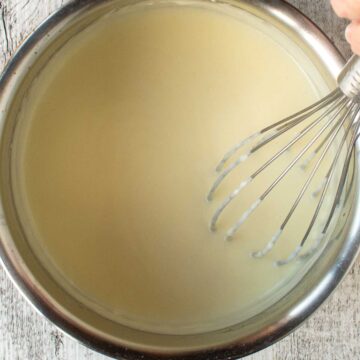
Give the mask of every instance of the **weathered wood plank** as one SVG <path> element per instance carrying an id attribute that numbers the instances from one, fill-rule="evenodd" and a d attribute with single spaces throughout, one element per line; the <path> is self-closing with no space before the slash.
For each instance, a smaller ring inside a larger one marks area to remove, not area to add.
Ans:
<path id="1" fill-rule="evenodd" d="M 248 358 L 250 360 L 268 360 L 272 359 L 287 360 L 313 360 L 326 359 L 331 360 L 360 359 L 360 260 L 354 268 L 340 287 L 327 303 L 303 326 L 294 333 L 269 349 Z M 55 327 L 42 317 L 20 296 L 3 271 L 0 268 L 0 360 L 105 360 L 105 357 L 87 349 L 75 341 L 62 334 Z M 0 71 L 19 45 L 38 24 L 50 14 L 70 0 L 0 0 Z M 321 26 L 347 57 L 350 53 L 349 49 L 341 35 L 346 23 L 339 20 L 331 13 L 328 0 L 311 1 L 307 0 L 293 0 L 289 2 L 297 6 Z"/>

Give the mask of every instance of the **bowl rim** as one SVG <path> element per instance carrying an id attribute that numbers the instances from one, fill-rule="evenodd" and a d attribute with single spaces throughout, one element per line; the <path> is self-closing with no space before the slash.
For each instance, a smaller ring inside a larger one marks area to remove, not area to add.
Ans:
<path id="1" fill-rule="evenodd" d="M 7 237 L 11 237 L 4 220 L 0 215 L 0 257 L 4 268 L 13 283 L 32 307 L 49 319 L 62 331 L 94 350 L 109 356 L 131 359 L 157 359 L 162 358 L 175 359 L 233 359 L 248 355 L 268 347 L 290 333 L 315 311 L 338 285 L 353 263 L 359 250 L 360 242 L 360 236 L 355 236 L 353 241 L 342 249 L 336 261 L 329 270 L 332 276 L 322 279 L 314 289 L 296 304 L 299 309 L 303 307 L 299 316 L 298 312 L 284 324 L 277 324 L 271 332 L 259 334 L 258 339 L 251 338 L 244 342 L 238 342 L 226 343 L 216 348 L 184 352 L 152 351 L 140 349 L 134 349 L 112 343 L 108 338 L 101 337 L 96 333 L 89 331 L 71 318 L 66 316 L 45 296 L 46 292 L 41 293 L 40 289 L 35 286 L 32 278 L 26 271 L 26 267 L 15 250 L 6 246 Z M 328 60 L 330 73 L 335 77 L 344 63 L 344 59 L 325 34 L 310 20 L 296 8 L 282 0 L 221 0 L 216 3 L 244 3 L 250 6 L 265 9 L 267 13 L 280 19 L 291 29 L 307 40 L 314 52 Z M 100 4 L 109 3 L 114 0 L 73 0 L 58 10 L 39 25 L 18 49 L 5 68 L 0 78 L 0 105 L 2 100 L 2 95 L 6 88 L 11 85 L 11 81 L 23 59 L 46 36 L 49 31 L 59 25 L 66 18 L 80 13 Z M 359 206 L 357 206 L 356 213 L 360 212 Z"/>

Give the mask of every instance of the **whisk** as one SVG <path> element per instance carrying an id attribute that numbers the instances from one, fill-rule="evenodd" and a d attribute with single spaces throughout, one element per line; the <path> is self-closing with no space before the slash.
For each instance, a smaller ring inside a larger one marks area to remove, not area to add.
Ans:
<path id="1" fill-rule="evenodd" d="M 305 154 L 310 152 L 301 166 L 305 167 L 311 162 L 316 162 L 280 226 L 263 249 L 252 253 L 253 258 L 262 258 L 271 251 L 278 241 L 302 199 L 329 150 L 333 145 L 337 146 L 336 150 L 321 186 L 316 192 L 319 199 L 310 222 L 300 243 L 287 258 L 275 262 L 279 266 L 285 265 L 300 257 L 305 257 L 314 252 L 324 238 L 336 210 L 339 206 L 343 191 L 346 183 L 348 171 L 356 143 L 359 136 L 360 120 L 360 57 L 353 55 L 343 69 L 338 78 L 338 88 L 321 100 L 306 108 L 290 116 L 260 130 L 237 144 L 226 153 L 216 168 L 218 175 L 207 196 L 208 201 L 212 201 L 219 187 L 227 176 L 244 162 L 249 160 L 257 151 L 297 126 L 301 124 L 306 124 L 287 144 L 283 146 L 255 171 L 248 177 L 239 182 L 237 187 L 226 197 L 215 211 L 210 222 L 210 230 L 216 231 L 219 218 L 223 215 L 226 209 L 250 183 L 287 151 L 314 129 L 320 128 L 316 133 L 296 155 L 288 165 L 226 232 L 226 239 L 231 240 L 235 235 L 242 225 L 279 183 L 302 158 Z M 311 249 L 304 254 L 302 250 L 318 217 L 335 171 L 340 166 L 337 188 L 327 219 L 320 235 Z M 239 152 L 245 147 L 250 150 Z M 340 142 L 334 141 L 340 136 Z M 236 156 L 235 160 L 231 160 Z"/>

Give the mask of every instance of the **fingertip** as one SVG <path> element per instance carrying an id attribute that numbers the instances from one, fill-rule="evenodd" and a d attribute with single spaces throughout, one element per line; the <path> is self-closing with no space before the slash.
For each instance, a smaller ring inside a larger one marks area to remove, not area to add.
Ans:
<path id="1" fill-rule="evenodd" d="M 345 36 L 347 41 L 351 46 L 352 51 L 356 54 L 360 55 L 360 22 L 356 21 L 353 21 L 352 23 L 348 25 L 345 32 Z"/>
<path id="2" fill-rule="evenodd" d="M 347 8 L 346 4 L 347 3 L 342 0 L 331 0 L 331 4 L 333 8 L 334 11 L 338 17 L 344 18 L 348 18 Z"/>
<path id="3" fill-rule="evenodd" d="M 360 43 L 358 42 L 353 42 L 355 43 L 351 43 L 351 49 L 353 53 L 360 56 Z"/>
<path id="4" fill-rule="evenodd" d="M 350 24 L 346 27 L 345 32 L 345 38 L 348 43 L 351 43 L 353 32 L 353 28 L 352 24 Z"/>

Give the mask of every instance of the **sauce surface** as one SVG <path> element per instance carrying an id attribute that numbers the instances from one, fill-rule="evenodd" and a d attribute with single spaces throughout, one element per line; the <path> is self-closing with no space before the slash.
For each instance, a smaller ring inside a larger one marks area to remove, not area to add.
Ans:
<path id="1" fill-rule="evenodd" d="M 215 178 L 214 169 L 218 160 L 231 146 L 254 131 L 299 109 L 318 99 L 318 93 L 306 74 L 287 51 L 269 36 L 246 22 L 246 13 L 238 18 L 206 8 L 187 6 L 154 7 L 109 15 L 68 42 L 49 63 L 37 79 L 24 106 L 24 145 L 20 168 L 24 198 L 33 233 L 33 246 L 53 274 L 66 288 L 105 316 L 137 328 L 166 333 L 189 333 L 220 328 L 251 316 L 269 300 L 281 295 L 283 287 L 301 267 L 301 262 L 278 268 L 273 266 L 274 261 L 289 255 L 299 243 L 299 229 L 303 229 L 314 200 L 308 196 L 299 210 L 300 215 L 273 251 L 261 260 L 255 260 L 248 254 L 262 248 L 277 229 L 291 203 L 285 194 L 294 194 L 294 185 L 305 180 L 305 173 L 299 169 L 268 199 L 240 230 L 231 242 L 224 241 L 225 232 L 240 216 L 269 181 L 271 174 L 267 174 L 252 186 L 227 211 L 220 220 L 217 233 L 209 232 L 209 219 L 225 196 L 251 171 L 253 163 L 245 164 L 218 189 L 211 204 L 206 201 L 206 194 Z M 287 153 L 274 170 L 274 175 L 290 161 Z M 258 161 L 264 161 L 269 153 L 265 151 Z"/>

